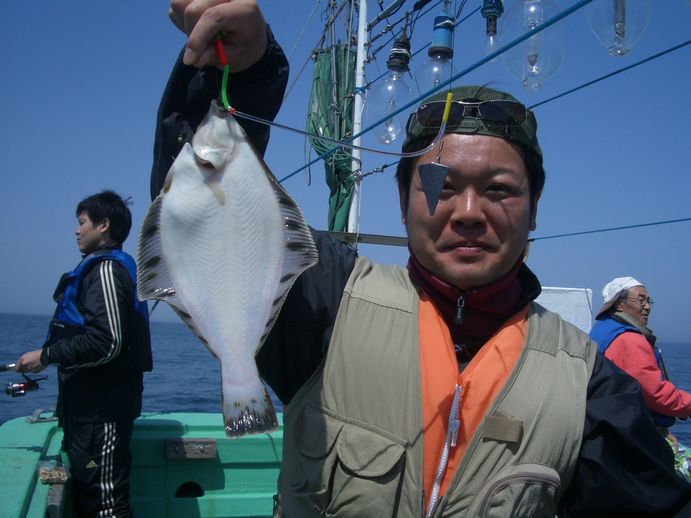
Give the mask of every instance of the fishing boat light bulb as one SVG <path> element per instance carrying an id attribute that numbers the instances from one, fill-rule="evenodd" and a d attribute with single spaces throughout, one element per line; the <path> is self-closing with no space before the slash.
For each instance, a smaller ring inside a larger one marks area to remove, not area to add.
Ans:
<path id="1" fill-rule="evenodd" d="M 556 73 L 562 64 L 564 57 L 564 42 L 565 36 L 563 24 L 558 22 L 534 34 L 508 50 L 502 54 L 505 66 L 512 73 L 520 80 L 523 87 L 533 91 L 539 89 L 545 81 Z M 545 22 L 559 13 L 559 8 L 550 0 L 519 0 L 508 10 L 504 17 L 501 34 L 502 44 L 507 44 L 535 29 Z"/>
<path id="2" fill-rule="evenodd" d="M 486 19 L 486 31 L 487 41 L 485 51 L 485 55 L 491 54 L 493 52 L 497 49 L 497 21 L 504 11 L 502 0 L 483 0 L 481 11 L 482 16 Z"/>
<path id="3" fill-rule="evenodd" d="M 405 114 L 392 115 L 401 107 L 410 102 L 414 96 L 411 88 L 404 79 L 409 69 L 409 62 L 411 57 L 409 40 L 404 30 L 401 36 L 397 38 L 391 51 L 387 62 L 388 74 L 381 83 L 371 88 L 367 96 L 366 105 L 368 121 L 373 124 L 383 120 L 373 131 L 382 144 L 391 144 L 405 136 L 405 131 L 403 118 Z"/>
<path id="4" fill-rule="evenodd" d="M 626 55 L 642 36 L 646 29 L 652 15 L 653 5 L 652 0 L 593 0 L 586 8 L 586 15 L 589 26 L 597 38 L 605 47 L 611 56 L 621 56 Z"/>
<path id="5" fill-rule="evenodd" d="M 424 95 L 430 90 L 447 81 L 457 73 L 452 61 L 453 55 L 453 39 L 455 27 L 455 18 L 449 14 L 446 5 L 441 13 L 435 18 L 431 45 L 428 50 L 428 59 L 416 70 L 414 76 L 419 95 Z"/>

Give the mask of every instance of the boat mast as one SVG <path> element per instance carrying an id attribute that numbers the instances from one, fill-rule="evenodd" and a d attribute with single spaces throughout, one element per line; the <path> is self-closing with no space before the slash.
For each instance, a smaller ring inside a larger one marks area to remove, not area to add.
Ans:
<path id="1" fill-rule="evenodd" d="M 353 111 L 353 135 L 360 135 L 362 124 L 362 117 L 364 102 L 364 90 L 365 84 L 364 73 L 365 59 L 366 55 L 365 51 L 367 20 L 367 0 L 359 0 L 359 12 L 357 38 L 355 87 Z M 357 136 L 352 142 L 356 146 L 352 151 L 352 169 L 353 173 L 357 172 L 354 184 L 353 194 L 349 211 L 347 226 L 347 231 L 351 233 L 357 234 L 359 230 L 359 212 L 361 180 L 360 172 L 361 166 L 360 151 L 357 146 L 360 146 L 361 137 Z"/>

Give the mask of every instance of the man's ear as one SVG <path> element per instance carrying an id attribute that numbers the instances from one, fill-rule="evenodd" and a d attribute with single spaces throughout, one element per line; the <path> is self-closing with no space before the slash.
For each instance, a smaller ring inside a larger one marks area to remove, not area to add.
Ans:
<path id="1" fill-rule="evenodd" d="M 406 226 L 406 218 L 408 202 L 408 193 L 404 191 L 402 185 L 398 182 L 399 200 L 399 204 L 401 215 L 401 222 Z"/>
<path id="2" fill-rule="evenodd" d="M 105 218 L 99 223 L 99 227 L 101 227 L 105 230 L 110 230 L 110 222 L 109 218 Z"/>
<path id="3" fill-rule="evenodd" d="M 111 227 L 109 218 L 104 218 L 97 226 L 98 229 L 101 234 L 109 234 L 110 232 Z"/>
<path id="4" fill-rule="evenodd" d="M 530 223 L 529 230 L 533 232 L 536 228 L 536 221 L 538 205 L 539 200 L 540 196 L 538 196 L 540 195 L 536 196 L 532 203 L 530 218 Z"/>

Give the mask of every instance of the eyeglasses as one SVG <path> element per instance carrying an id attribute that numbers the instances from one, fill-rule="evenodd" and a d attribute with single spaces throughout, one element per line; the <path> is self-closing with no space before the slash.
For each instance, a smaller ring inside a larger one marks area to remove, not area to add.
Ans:
<path id="1" fill-rule="evenodd" d="M 633 302 L 637 304 L 642 308 L 643 307 L 647 304 L 651 307 L 655 304 L 653 299 L 649 297 L 644 299 L 640 298 L 631 298 L 625 297 L 621 300 L 627 300 Z"/>
<path id="2" fill-rule="evenodd" d="M 452 127 L 459 125 L 462 120 L 467 117 L 478 118 L 489 124 L 508 126 L 519 126 L 525 121 L 527 114 L 527 108 L 522 104 L 512 100 L 497 100 L 474 102 L 469 102 L 456 100 L 451 103 L 447 126 Z M 438 129 L 440 127 L 446 103 L 440 100 L 421 105 L 415 112 L 411 113 L 406 127 L 407 133 L 410 133 L 411 125 L 416 121 L 424 128 Z"/>

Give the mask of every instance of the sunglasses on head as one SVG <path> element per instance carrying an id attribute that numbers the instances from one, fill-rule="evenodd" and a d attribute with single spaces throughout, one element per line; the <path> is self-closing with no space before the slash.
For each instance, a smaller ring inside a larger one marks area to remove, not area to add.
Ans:
<path id="1" fill-rule="evenodd" d="M 452 127 L 457 126 L 466 117 L 478 118 L 489 124 L 505 126 L 519 126 L 526 120 L 527 108 L 519 102 L 511 100 L 493 100 L 476 102 L 455 100 L 451 103 L 447 126 Z M 407 132 L 410 133 L 411 126 L 415 120 L 424 128 L 436 129 L 440 127 L 446 103 L 441 100 L 427 103 L 422 105 L 410 115 L 407 126 Z"/>

